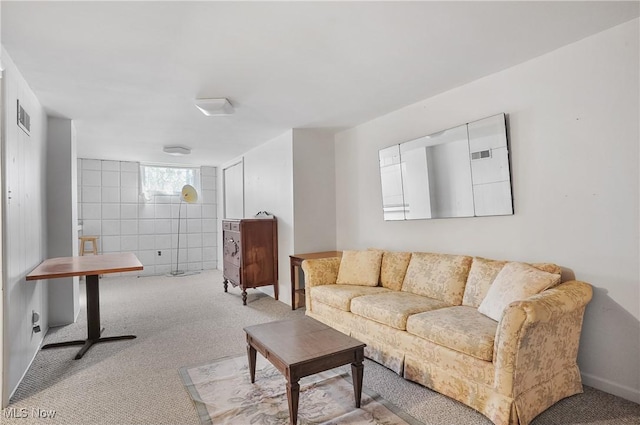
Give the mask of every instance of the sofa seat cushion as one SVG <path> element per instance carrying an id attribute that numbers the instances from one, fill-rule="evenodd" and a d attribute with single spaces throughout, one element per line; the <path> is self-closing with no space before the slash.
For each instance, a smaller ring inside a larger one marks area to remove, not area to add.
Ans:
<path id="1" fill-rule="evenodd" d="M 335 284 L 333 285 L 327 285 L 312 287 L 310 289 L 310 296 L 313 302 L 320 302 L 341 310 L 349 312 L 352 300 L 357 297 L 368 295 L 377 294 L 383 292 L 390 292 L 390 290 L 385 288 L 379 287 L 362 286 L 352 285 Z"/>
<path id="2" fill-rule="evenodd" d="M 441 301 L 405 292 L 400 292 L 392 291 L 379 294 L 362 296 L 351 300 L 351 312 L 362 317 L 375 321 L 400 330 L 406 330 L 406 325 L 408 317 L 414 314 L 451 306 Z"/>
<path id="3" fill-rule="evenodd" d="M 407 332 L 432 342 L 469 355 L 484 361 L 492 361 L 495 336 L 498 323 L 486 316 L 478 312 L 476 308 L 465 306 L 455 306 L 421 313 L 410 316 L 407 321 Z"/>

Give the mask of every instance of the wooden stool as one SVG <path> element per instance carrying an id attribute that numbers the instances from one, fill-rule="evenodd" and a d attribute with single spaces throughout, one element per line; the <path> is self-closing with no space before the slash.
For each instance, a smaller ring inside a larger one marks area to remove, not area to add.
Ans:
<path id="1" fill-rule="evenodd" d="M 85 255 L 85 245 L 88 241 L 92 244 L 92 248 L 91 253 L 92 251 L 93 255 L 97 255 L 98 254 L 98 250 L 97 243 L 98 236 L 81 236 L 79 237 L 80 243 L 80 248 L 79 253 L 80 257 Z M 89 252 L 88 249 L 86 252 Z"/>

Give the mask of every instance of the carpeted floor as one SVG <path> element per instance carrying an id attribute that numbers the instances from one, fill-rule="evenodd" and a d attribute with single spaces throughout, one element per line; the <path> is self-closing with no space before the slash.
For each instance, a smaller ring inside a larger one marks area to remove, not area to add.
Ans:
<path id="1" fill-rule="evenodd" d="M 111 425 L 146 424 L 198 425 L 200 420 L 177 371 L 182 367 L 205 364 L 222 357 L 245 353 L 245 338 L 242 327 L 252 324 L 302 316 L 305 310 L 292 311 L 288 305 L 278 302 L 256 290 L 249 290 L 248 306 L 242 306 L 240 291 L 234 288 L 227 295 L 223 292 L 221 272 L 209 271 L 198 275 L 183 277 L 107 277 L 101 280 L 101 318 L 105 336 L 132 333 L 138 335 L 138 339 L 101 344 L 94 347 L 79 361 L 73 359 L 78 348 L 74 347 L 40 351 L 12 399 L 9 408 L 0 417 L 0 424 L 107 424 Z M 366 360 L 364 385 L 427 425 L 451 425 L 456 424 L 491 425 L 485 417 L 461 404 L 418 385 L 408 382 L 376 363 Z M 640 424 L 640 406 L 585 386 L 585 393 L 561 401 L 535 419 L 532 425 L 588 424 L 593 425 Z M 82 311 L 76 324 L 50 330 L 44 343 L 86 338 L 86 313 L 84 309 L 84 294 L 81 294 Z M 34 417 L 38 411 L 55 411 L 55 417 L 44 419 Z M 11 412 L 24 417 L 10 419 Z M 341 373 L 349 372 L 348 366 Z"/>

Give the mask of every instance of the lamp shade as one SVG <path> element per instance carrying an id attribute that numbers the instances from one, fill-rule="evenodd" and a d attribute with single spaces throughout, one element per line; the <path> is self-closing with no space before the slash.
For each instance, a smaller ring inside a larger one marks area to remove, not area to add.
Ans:
<path id="1" fill-rule="evenodd" d="M 186 202 L 189 203 L 194 203 L 198 200 L 198 195 L 196 189 L 192 186 L 187 184 L 183 186 L 181 193 L 181 199 Z"/>

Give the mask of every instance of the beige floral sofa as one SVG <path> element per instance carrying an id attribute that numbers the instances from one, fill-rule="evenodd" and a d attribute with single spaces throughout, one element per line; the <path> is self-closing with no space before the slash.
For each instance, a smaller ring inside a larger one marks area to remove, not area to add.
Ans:
<path id="1" fill-rule="evenodd" d="M 553 264 L 532 264 L 490 260 L 477 257 L 429 253 L 409 253 L 368 250 L 364 251 L 344 251 L 342 258 L 329 258 L 303 261 L 306 290 L 306 314 L 367 344 L 365 355 L 403 376 L 457 400 L 484 414 L 495 424 L 529 424 L 533 418 L 561 399 L 582 392 L 581 376 L 576 361 L 584 311 L 592 296 L 592 286 L 580 281 L 560 282 L 561 269 Z"/>

